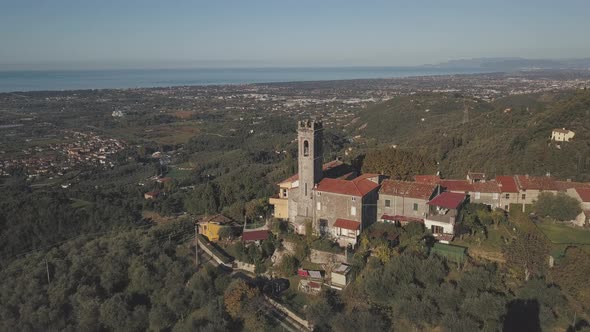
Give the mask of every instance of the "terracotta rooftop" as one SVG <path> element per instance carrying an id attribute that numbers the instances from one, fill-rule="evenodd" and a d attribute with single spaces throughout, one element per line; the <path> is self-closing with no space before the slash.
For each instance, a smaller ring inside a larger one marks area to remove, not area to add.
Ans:
<path id="1" fill-rule="evenodd" d="M 436 175 L 416 175 L 414 178 L 416 182 L 422 183 L 437 184 L 441 181 L 440 177 Z"/>
<path id="2" fill-rule="evenodd" d="M 448 192 L 443 192 L 427 203 L 433 206 L 439 206 L 444 208 L 453 209 L 457 209 L 465 199 L 465 195 L 464 194 Z"/>
<path id="3" fill-rule="evenodd" d="M 559 191 L 565 191 L 568 189 L 576 189 L 581 188 L 579 189 L 589 188 L 590 190 L 590 183 L 577 182 L 567 181 L 554 181 L 556 186 L 557 187 Z"/>
<path id="4" fill-rule="evenodd" d="M 327 192 L 340 194 L 352 196 L 362 197 L 379 187 L 379 184 L 363 176 L 356 178 L 352 180 L 346 180 L 326 178 L 322 179 L 315 190 L 319 192 Z"/>
<path id="5" fill-rule="evenodd" d="M 394 180 L 384 180 L 378 193 L 382 194 L 405 197 L 429 200 L 431 196 L 436 189 L 437 185 L 435 184 L 415 182 L 410 182 Z"/>
<path id="6" fill-rule="evenodd" d="M 324 172 L 343 165 L 343 162 L 339 160 L 334 160 L 323 164 L 322 169 Z M 297 172 L 296 174 L 290 177 L 279 182 L 278 184 L 287 183 L 289 183 L 297 181 L 299 176 Z"/>
<path id="7" fill-rule="evenodd" d="M 575 190 L 581 198 L 582 200 L 582 202 L 590 202 L 590 188 L 576 188 Z"/>
<path id="8" fill-rule="evenodd" d="M 245 241 L 255 241 L 266 240 L 269 236 L 269 231 L 267 230 L 253 230 L 249 231 L 244 231 L 242 235 L 242 240 Z"/>
<path id="9" fill-rule="evenodd" d="M 360 223 L 356 221 L 344 219 L 337 219 L 334 224 L 333 226 L 345 229 L 352 230 L 359 230 L 360 228 Z"/>
<path id="10" fill-rule="evenodd" d="M 553 179 L 547 176 L 538 177 L 534 176 L 522 175 L 516 175 L 515 178 L 516 182 L 521 189 L 526 190 L 552 190 L 557 191 L 558 187 Z"/>
<path id="11" fill-rule="evenodd" d="M 473 186 L 469 181 L 465 180 L 441 180 L 440 182 L 441 186 L 445 188 L 450 191 L 454 191 L 467 192 L 473 191 Z"/>
<path id="12" fill-rule="evenodd" d="M 486 193 L 500 193 L 501 191 L 499 184 L 494 180 L 490 180 L 492 181 L 480 182 L 476 182 L 472 184 L 474 193 L 475 192 Z"/>
<path id="13" fill-rule="evenodd" d="M 496 180 L 500 187 L 501 192 L 513 193 L 517 193 L 519 192 L 517 184 L 513 176 L 496 176 Z"/>

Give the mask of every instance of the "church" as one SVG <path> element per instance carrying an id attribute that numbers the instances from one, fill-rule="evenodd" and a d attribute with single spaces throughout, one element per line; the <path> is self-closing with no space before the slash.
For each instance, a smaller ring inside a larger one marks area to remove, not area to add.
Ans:
<path id="1" fill-rule="evenodd" d="M 346 165 L 340 161 L 336 160 L 323 164 L 323 126 L 320 121 L 310 120 L 298 121 L 298 173 L 278 183 L 280 194 L 270 199 L 270 204 L 274 206 L 274 217 L 289 221 L 296 233 L 304 234 L 310 229 L 316 234 L 331 238 L 342 246 L 356 246 L 361 231 L 377 219 L 377 209 L 378 191 L 383 177 L 378 174 L 364 174 L 359 176 Z"/>

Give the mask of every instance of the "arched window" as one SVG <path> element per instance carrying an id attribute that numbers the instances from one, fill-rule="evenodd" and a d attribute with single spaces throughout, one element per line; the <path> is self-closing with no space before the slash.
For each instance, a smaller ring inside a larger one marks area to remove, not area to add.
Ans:
<path id="1" fill-rule="evenodd" d="M 303 155 L 305 156 L 309 156 L 309 143 L 306 139 L 303 143 Z"/>

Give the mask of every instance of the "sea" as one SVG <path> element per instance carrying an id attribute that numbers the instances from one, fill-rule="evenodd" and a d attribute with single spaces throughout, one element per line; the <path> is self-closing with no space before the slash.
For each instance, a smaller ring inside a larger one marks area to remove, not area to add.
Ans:
<path id="1" fill-rule="evenodd" d="M 99 70 L 46 70 L 24 71 L 0 71 L 0 92 L 53 91 L 99 89 L 115 89 L 161 87 L 215 85 L 261 83 L 314 81 L 364 79 L 395 78 L 403 77 L 482 73 L 486 71 L 472 68 L 391 67 L 344 67 L 282 68 L 274 67 L 272 68 L 215 68 L 183 69 L 133 69 Z"/>

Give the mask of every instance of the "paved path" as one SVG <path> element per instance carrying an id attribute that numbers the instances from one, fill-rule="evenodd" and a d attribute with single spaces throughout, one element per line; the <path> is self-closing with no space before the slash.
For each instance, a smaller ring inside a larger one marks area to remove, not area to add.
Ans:
<path id="1" fill-rule="evenodd" d="M 303 326 L 289 317 L 282 311 L 273 305 L 265 299 L 262 306 L 266 316 L 271 319 L 277 322 L 285 329 L 290 332 L 303 331 L 311 331 L 305 326 Z M 256 276 L 246 271 L 232 269 L 225 266 L 221 266 L 210 256 L 202 250 L 198 250 L 199 260 L 199 266 L 206 264 L 211 264 L 214 266 L 219 267 L 230 274 L 232 278 L 239 278 L 248 281 L 252 281 Z M 195 244 L 193 240 L 193 245 Z"/>

